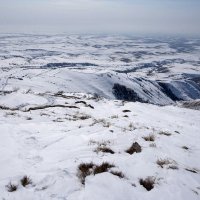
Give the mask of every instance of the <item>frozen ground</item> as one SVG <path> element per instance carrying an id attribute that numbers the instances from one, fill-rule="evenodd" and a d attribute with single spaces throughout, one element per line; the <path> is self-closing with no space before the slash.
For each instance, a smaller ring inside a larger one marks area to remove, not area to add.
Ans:
<path id="1" fill-rule="evenodd" d="M 199 76 L 199 39 L 188 40 L 172 38 L 163 39 L 119 37 L 69 36 L 0 35 L 0 47 L 0 107 L 0 200 L 100 200 L 104 199 L 109 200 L 195 200 L 200 199 L 200 140 L 199 133 L 200 127 Z M 21 182 L 24 176 L 29 176 L 30 184 L 25 179 Z M 149 180 L 147 185 L 145 180 Z"/>

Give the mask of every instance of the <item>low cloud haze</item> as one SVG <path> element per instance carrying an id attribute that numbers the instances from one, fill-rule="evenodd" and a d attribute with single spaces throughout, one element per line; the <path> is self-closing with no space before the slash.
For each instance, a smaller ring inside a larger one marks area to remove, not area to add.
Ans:
<path id="1" fill-rule="evenodd" d="M 145 34 L 187 34 L 200 35 L 200 0 L 127 0 L 0 0 L 0 32 L 49 33 L 100 33 L 108 33 L 117 34 L 124 33 L 128 34 L 132 33 Z"/>

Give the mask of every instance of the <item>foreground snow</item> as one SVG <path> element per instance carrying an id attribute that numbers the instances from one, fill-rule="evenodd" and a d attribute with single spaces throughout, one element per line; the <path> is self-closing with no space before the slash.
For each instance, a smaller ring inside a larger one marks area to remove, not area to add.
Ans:
<path id="1" fill-rule="evenodd" d="M 152 105 L 94 98 L 90 95 L 67 93 L 53 93 L 18 90 L 0 97 L 0 132 L 1 136 L 0 145 L 0 199 L 11 200 L 45 200 L 49 199 L 78 200 L 149 200 L 163 199 L 178 200 L 199 199 L 200 191 L 200 162 L 199 158 L 200 152 L 199 146 L 200 140 L 199 134 L 200 126 L 200 111 L 198 111 L 170 106 L 161 107 Z M 83 185 L 77 175 L 79 164 L 92 162 L 98 166 L 106 161 L 115 166 L 111 170 L 124 173 L 124 179 L 110 173 L 111 169 L 106 172 L 87 176 Z M 140 178 L 144 179 L 150 176 L 155 180 L 154 188 L 148 192 L 139 182 Z M 142 147 L 142 151 L 131 155 L 125 152 L 135 141 Z M 26 175 L 31 178 L 33 184 L 23 187 L 20 183 L 20 179 Z M 6 186 L 10 182 L 18 185 L 17 191 L 8 192 Z M 113 150 L 114 154 L 99 152 L 97 148 L 106 146 Z M 145 141 L 144 136 L 154 135 L 156 141 Z M 156 163 L 161 160 L 167 160 L 165 164 L 160 166 Z"/>

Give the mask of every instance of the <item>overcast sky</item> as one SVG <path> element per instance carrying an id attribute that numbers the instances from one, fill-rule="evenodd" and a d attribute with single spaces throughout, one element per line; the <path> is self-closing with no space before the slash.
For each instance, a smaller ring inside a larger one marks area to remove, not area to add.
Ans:
<path id="1" fill-rule="evenodd" d="M 28 33 L 77 33 L 110 33 L 115 34 L 126 33 L 145 34 L 154 33 L 158 34 L 162 33 L 183 34 L 191 34 L 200 35 L 200 0 L 0 0 L 0 32 L 11 32 L 15 33 L 19 32 Z"/>

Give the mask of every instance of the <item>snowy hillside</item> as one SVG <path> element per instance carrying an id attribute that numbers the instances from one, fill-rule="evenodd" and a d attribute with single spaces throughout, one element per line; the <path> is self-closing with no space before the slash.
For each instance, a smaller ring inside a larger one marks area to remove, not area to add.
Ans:
<path id="1" fill-rule="evenodd" d="M 199 135 L 200 125 L 200 53 L 200 39 L 154 38 L 144 38 L 96 36 L 71 36 L 59 35 L 55 36 L 15 35 L 0 35 L 0 167 L 0 199 L 8 200 L 121 200 L 198 200 L 200 196 L 200 139 Z"/>
<path id="2" fill-rule="evenodd" d="M 0 66 L 0 76 L 1 92 L 7 91 L 17 87 L 34 90 L 39 87 L 45 91 L 47 85 L 49 91 L 79 92 L 88 93 L 95 93 L 106 98 L 145 102 L 162 105 L 172 104 L 173 102 L 182 100 L 186 101 L 196 99 L 200 99 L 200 75 L 199 71 L 200 63 L 200 39 L 160 38 L 144 38 L 122 37 L 117 36 L 113 37 L 81 36 L 70 36 L 60 35 L 54 36 L 16 35 L 1 35 Z"/>
<path id="3" fill-rule="evenodd" d="M 200 187 L 200 162 L 198 158 L 200 154 L 199 143 L 200 116 L 198 111 L 170 106 L 162 107 L 146 104 L 125 102 L 94 98 L 87 95 L 70 93 L 66 94 L 62 93 L 53 94 L 25 92 L 19 91 L 6 95 L 0 100 L 6 106 L 1 108 L 0 117 L 1 138 L 0 143 L 0 164 L 1 168 L 0 175 L 0 198 L 8 200 L 24 199 L 28 200 L 61 199 L 77 200 L 81 199 L 94 200 L 107 199 L 111 200 L 150 199 L 165 199 L 176 200 L 199 199 Z M 149 192 L 139 183 L 149 177 L 153 188 Z M 23 187 L 20 181 L 24 176 L 28 176 L 32 182 Z M 10 188 L 9 183 L 17 186 L 17 190 L 13 192 L 7 192 Z M 100 166 L 107 161 L 110 166 Z M 85 167 L 79 168 L 82 163 Z M 91 162 L 93 165 L 90 169 Z"/>

